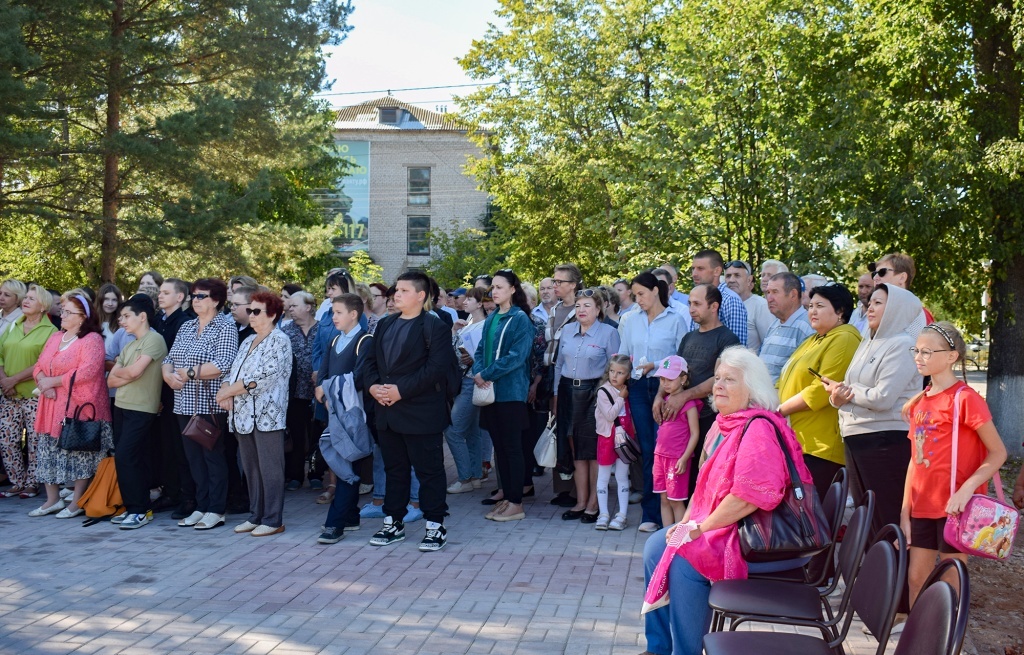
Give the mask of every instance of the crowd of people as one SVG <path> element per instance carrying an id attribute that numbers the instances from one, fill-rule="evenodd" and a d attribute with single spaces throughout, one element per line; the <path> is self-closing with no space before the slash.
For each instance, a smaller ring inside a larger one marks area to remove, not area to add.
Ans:
<path id="1" fill-rule="evenodd" d="M 319 543 L 335 544 L 367 519 L 384 519 L 368 543 L 381 548 L 405 539 L 407 523 L 426 522 L 420 551 L 437 551 L 447 544 L 446 495 L 479 492 L 489 521 L 508 522 L 525 519 L 537 478 L 549 474 L 534 458 L 538 438 L 550 428 L 557 444 L 550 503 L 565 509 L 560 519 L 591 524 L 598 530 L 625 530 L 629 503 L 640 504 L 638 531 L 648 533 L 648 574 L 676 525 L 691 531 L 676 560 L 672 597 L 687 600 L 647 615 L 649 652 L 695 653 L 710 620 L 705 596 L 711 582 L 748 575 L 735 540 L 736 524 L 745 514 L 777 505 L 788 479 L 782 442 L 792 454 L 800 476 L 823 496 L 838 471 L 845 466 L 854 500 L 873 490 L 876 498 L 875 527 L 898 523 L 909 539 L 911 599 L 939 557 L 964 557 L 943 541 L 941 524 L 1005 461 L 1006 453 L 983 399 L 954 376 L 965 357 L 965 340 L 950 322 L 937 322 L 911 291 L 915 262 L 904 253 L 887 254 L 860 276 L 856 293 L 816 275 L 799 277 L 778 260 L 761 262 L 759 278 L 750 264 L 703 249 L 688 262 L 693 285 L 683 293 L 677 268 L 667 263 L 606 286 L 587 286 L 576 264 L 560 264 L 534 287 L 508 268 L 476 277 L 471 287 L 445 290 L 421 271 L 403 273 L 392 286 L 357 284 L 343 268 L 328 272 L 322 302 L 298 284 L 271 291 L 249 276 L 184 281 L 147 271 L 129 298 L 112 284 L 60 293 L 11 279 L 0 284 L 0 443 L 8 497 L 33 498 L 45 488 L 46 500 L 28 515 L 72 518 L 84 512 L 78 501 L 106 453 L 113 452 L 124 508 L 109 520 L 124 530 L 143 527 L 164 510 L 182 527 L 205 531 L 225 524 L 226 514 L 246 514 L 233 532 L 261 537 L 284 532 L 284 495 L 308 485 L 329 508 Z M 960 452 L 955 494 L 948 494 L 954 399 L 960 392 Z M 91 447 L 74 444 L 69 424 L 90 426 Z M 1024 473 L 1017 479 L 1013 501 L 1024 506 Z M 454 463 L 456 479 L 446 480 L 445 443 Z M 639 447 L 635 462 L 619 450 L 625 440 Z M 613 475 L 617 498 L 608 498 Z"/>

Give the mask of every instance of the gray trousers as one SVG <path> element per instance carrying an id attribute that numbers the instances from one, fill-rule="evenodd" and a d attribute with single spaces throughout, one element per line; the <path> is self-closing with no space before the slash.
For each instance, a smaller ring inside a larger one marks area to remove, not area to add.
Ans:
<path id="1" fill-rule="evenodd" d="M 241 463 L 248 487 L 250 503 L 250 523 L 272 527 L 280 527 L 283 523 L 283 508 L 285 485 L 285 477 L 284 430 L 265 432 L 257 430 L 250 434 L 236 434 Z"/>

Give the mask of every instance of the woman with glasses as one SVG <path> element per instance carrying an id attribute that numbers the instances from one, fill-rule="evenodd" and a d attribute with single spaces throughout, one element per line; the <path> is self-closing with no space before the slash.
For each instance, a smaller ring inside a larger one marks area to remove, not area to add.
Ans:
<path id="1" fill-rule="evenodd" d="M 365 312 L 367 323 L 368 333 L 372 335 L 380 319 L 387 315 L 387 296 L 388 288 L 381 283 L 374 283 L 369 285 L 370 293 L 370 301 L 365 308 Z"/>
<path id="2" fill-rule="evenodd" d="M 274 327 L 282 315 L 283 303 L 280 297 L 270 291 L 254 293 L 246 310 L 255 333 L 241 342 L 225 384 L 217 391 L 216 400 L 221 409 L 228 411 L 231 428 L 237 437 L 242 468 L 248 485 L 250 504 L 250 517 L 234 529 L 235 533 L 249 533 L 253 536 L 267 536 L 284 532 L 283 509 L 285 482 L 284 440 L 288 402 L 288 389 L 292 366 L 292 351 L 289 337 Z"/>
<path id="3" fill-rule="evenodd" d="M 595 416 L 595 402 L 597 390 L 611 356 L 619 352 L 620 338 L 617 330 L 603 321 L 603 293 L 598 289 L 591 288 L 577 292 L 575 306 L 575 322 L 566 325 L 561 334 L 554 375 L 555 402 L 559 433 L 569 435 L 572 448 L 577 504 L 562 514 L 562 520 L 579 520 L 583 523 L 596 523 L 599 513 L 596 486 L 598 469 L 597 462 L 597 436 Z"/>
<path id="4" fill-rule="evenodd" d="M 907 436 L 909 424 L 902 414 L 902 408 L 922 387 L 922 377 L 916 368 L 911 350 L 916 340 L 907 331 L 921 313 L 922 303 L 913 293 L 894 285 L 880 284 L 871 295 L 866 312 L 869 336 L 860 343 L 842 381 L 823 376 L 822 381 L 829 393 L 832 406 L 839 408 L 839 427 L 844 441 L 846 465 L 852 498 L 859 500 L 867 490 L 875 491 L 876 509 L 873 519 L 874 532 L 890 522 L 898 524 L 903 498 L 904 482 L 911 455 L 911 446 Z"/>
<path id="5" fill-rule="evenodd" d="M 819 375 L 835 380 L 843 379 L 861 340 L 860 334 L 849 322 L 854 306 L 853 297 L 845 287 L 832 283 L 812 288 L 809 293 L 808 317 L 814 333 L 797 347 L 782 370 L 777 385 L 782 403 L 779 410 L 783 416 L 787 416 L 803 448 L 805 463 L 812 474 L 819 497 L 823 498 L 836 473 L 843 467 L 845 460 L 838 422 L 838 410 L 829 403 L 829 393 L 822 384 Z"/>
<path id="6" fill-rule="evenodd" d="M 33 376 L 40 395 L 35 430 L 39 436 L 36 475 L 39 481 L 45 483 L 47 499 L 43 505 L 28 514 L 32 517 L 56 513 L 57 518 L 72 518 L 83 513 L 77 502 L 107 451 L 113 447 L 113 435 L 104 366 L 104 345 L 98 318 L 90 300 L 75 290 L 61 297 L 62 330 L 49 338 L 33 370 Z M 95 452 L 66 450 L 58 445 L 64 418 L 77 416 L 81 419 L 100 422 L 101 449 Z M 74 494 L 67 506 L 59 497 L 60 485 L 74 483 Z"/>
<path id="7" fill-rule="evenodd" d="M 224 432 L 227 428 L 226 413 L 214 400 L 225 375 L 231 368 L 238 350 L 237 328 L 231 316 L 221 312 L 227 299 L 227 285 L 219 278 L 202 278 L 194 282 L 191 290 L 192 308 L 198 317 L 183 324 L 168 355 L 163 362 L 163 379 L 174 392 L 174 412 L 183 434 L 182 441 L 191 472 L 196 485 L 196 510 L 179 522 L 178 526 L 206 530 L 223 525 L 227 501 L 228 463 L 225 457 Z M 213 424 L 222 432 L 209 449 L 185 435 L 186 428 L 194 415 Z"/>

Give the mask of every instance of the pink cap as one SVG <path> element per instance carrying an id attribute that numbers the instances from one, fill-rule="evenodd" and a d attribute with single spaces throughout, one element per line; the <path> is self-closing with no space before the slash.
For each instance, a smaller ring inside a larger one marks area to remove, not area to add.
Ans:
<path id="1" fill-rule="evenodd" d="M 682 357 L 675 355 L 671 355 L 658 362 L 656 367 L 652 375 L 656 377 L 661 377 L 673 380 L 677 378 L 683 373 L 688 373 L 688 369 L 686 361 Z"/>

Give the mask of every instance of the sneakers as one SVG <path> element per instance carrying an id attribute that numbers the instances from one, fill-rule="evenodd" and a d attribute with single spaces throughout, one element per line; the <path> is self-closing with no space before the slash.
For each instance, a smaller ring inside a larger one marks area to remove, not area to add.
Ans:
<path id="1" fill-rule="evenodd" d="M 447 494 L 459 494 L 473 491 L 474 488 L 470 480 L 464 481 L 456 481 L 447 487 Z"/>
<path id="2" fill-rule="evenodd" d="M 611 521 L 608 525 L 609 530 L 619 531 L 624 530 L 627 525 L 627 521 L 626 516 L 622 514 L 617 514 Z"/>
<path id="3" fill-rule="evenodd" d="M 606 514 L 600 514 L 597 519 L 595 523 L 595 530 L 608 530 L 610 522 L 610 517 Z"/>
<path id="4" fill-rule="evenodd" d="M 128 516 L 128 513 L 125 511 L 118 515 L 112 517 L 110 520 L 111 523 L 117 525 L 121 524 Z"/>
<path id="5" fill-rule="evenodd" d="M 379 546 L 386 546 L 394 544 L 404 540 L 405 538 L 404 522 L 400 521 L 395 521 L 389 516 L 384 518 L 384 524 L 382 528 L 371 537 L 369 541 L 370 545 Z"/>
<path id="6" fill-rule="evenodd" d="M 440 550 L 446 545 L 447 533 L 445 527 L 440 523 L 428 521 L 426 525 L 427 527 L 425 536 L 418 547 L 421 552 L 435 552 Z"/>
<path id="7" fill-rule="evenodd" d="M 407 513 L 403 519 L 403 523 L 409 523 L 418 521 L 424 518 L 423 512 L 418 508 L 408 504 L 407 509 Z"/>
<path id="8" fill-rule="evenodd" d="M 325 528 L 318 538 L 317 541 L 318 544 L 335 544 L 342 540 L 344 536 L 343 531 L 335 527 Z"/>
<path id="9" fill-rule="evenodd" d="M 359 513 L 361 518 L 384 518 L 385 516 L 382 505 L 376 505 L 372 503 L 368 503 L 361 508 Z"/>
<path id="10" fill-rule="evenodd" d="M 147 511 L 146 513 L 129 514 L 120 522 L 119 527 L 120 529 L 125 530 L 138 529 L 149 523 L 153 520 L 152 512 Z"/>

